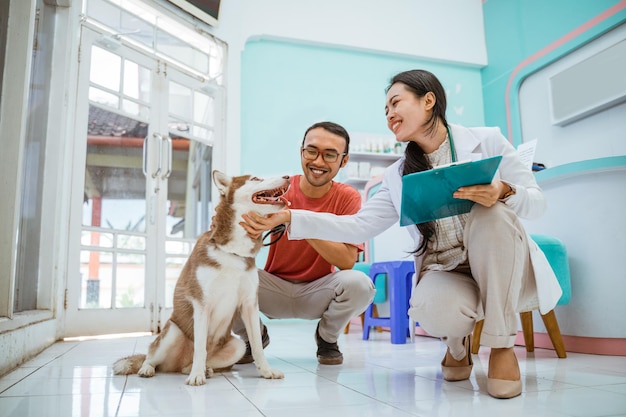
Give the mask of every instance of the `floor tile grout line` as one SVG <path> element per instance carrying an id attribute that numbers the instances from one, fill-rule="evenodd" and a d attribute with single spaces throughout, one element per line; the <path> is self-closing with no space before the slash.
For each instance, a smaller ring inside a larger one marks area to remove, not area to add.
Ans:
<path id="1" fill-rule="evenodd" d="M 121 391 L 117 406 L 115 412 L 115 417 L 117 417 L 119 414 L 123 398 L 126 392 L 126 388 L 128 381 L 128 374 L 124 379 L 124 384 Z"/>
<path id="2" fill-rule="evenodd" d="M 117 417 L 119 414 L 121 406 L 124 396 L 126 393 L 126 388 L 128 383 L 128 379 L 129 375 L 124 376 L 124 383 L 123 385 L 115 412 L 115 417 Z M 137 347 L 138 345 L 139 339 L 135 339 L 133 345 L 132 351 L 133 353 L 131 354 L 136 354 Z M 115 373 L 113 373 L 113 376 L 115 376 Z M 110 365 L 111 367 L 112 369 L 112 365 Z"/>
<path id="3" fill-rule="evenodd" d="M 54 357 L 47 362 L 42 365 L 34 367 L 34 370 L 16 381 L 1 391 L 0 392 L 0 397 L 5 392 L 35 373 L 48 365 L 52 362 L 69 352 L 77 347 L 77 345 L 74 345 L 67 350 L 60 354 Z M 12 371 L 20 368 L 24 369 L 23 364 L 21 364 Z M 37 357 L 39 354 L 34 356 Z"/>
<path id="4" fill-rule="evenodd" d="M 249 398 L 240 390 L 238 386 L 237 386 L 224 374 L 222 374 L 222 375 L 235 390 L 260 413 L 263 417 L 266 417 L 266 414 Z"/>

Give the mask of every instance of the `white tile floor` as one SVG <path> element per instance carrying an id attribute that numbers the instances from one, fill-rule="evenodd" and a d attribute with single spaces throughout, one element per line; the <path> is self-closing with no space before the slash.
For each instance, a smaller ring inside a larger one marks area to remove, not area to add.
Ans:
<path id="1" fill-rule="evenodd" d="M 474 371 L 471 380 L 451 383 L 443 380 L 439 364 L 445 350 L 437 339 L 417 337 L 414 344 L 391 345 L 388 332 L 372 333 L 369 341 L 361 341 L 361 328 L 353 323 L 350 333 L 341 337 L 339 343 L 344 356 L 344 365 L 323 367 L 316 362 L 314 336 L 316 322 L 298 321 L 269 321 L 271 343 L 266 350 L 270 364 L 286 373 L 284 380 L 266 380 L 259 378 L 254 365 L 236 365 L 231 372 L 215 375 L 203 386 L 191 387 L 184 384 L 185 376 L 178 374 L 158 374 L 152 378 L 112 376 L 111 365 L 113 361 L 132 352 L 145 352 L 154 336 L 56 343 L 32 360 L 0 379 L 0 417 L 94 416 L 151 416 L 288 417 L 415 416 L 507 416 L 626 416 L 626 358 L 569 353 L 568 359 L 558 359 L 553 351 L 539 349 L 528 355 L 523 347 L 516 348 L 523 377 L 523 395 L 509 400 L 495 400 L 486 394 L 486 369 L 489 349 L 484 347 L 474 358 Z"/>

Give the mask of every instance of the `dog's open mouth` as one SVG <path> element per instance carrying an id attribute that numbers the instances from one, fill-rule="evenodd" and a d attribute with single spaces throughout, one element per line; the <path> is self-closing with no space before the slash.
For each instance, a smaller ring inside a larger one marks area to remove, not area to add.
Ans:
<path id="1" fill-rule="evenodd" d="M 257 204 L 282 204 L 286 205 L 288 204 L 285 198 L 283 197 L 289 187 L 288 182 L 286 185 L 276 188 L 269 190 L 265 190 L 255 193 L 252 197 L 252 201 Z"/>

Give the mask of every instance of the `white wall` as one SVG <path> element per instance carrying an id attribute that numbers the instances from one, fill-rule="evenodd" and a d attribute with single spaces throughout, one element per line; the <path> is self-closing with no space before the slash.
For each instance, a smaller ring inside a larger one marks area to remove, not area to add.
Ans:
<path id="1" fill-rule="evenodd" d="M 626 219 L 622 213 L 626 202 L 626 194 L 621 190 L 626 190 L 626 167 L 579 173 L 539 182 L 548 200 L 549 206 L 547 213 L 540 219 L 524 223 L 529 233 L 545 234 L 557 237 L 563 241 L 567 249 L 571 276 L 572 298 L 567 305 L 557 306 L 556 311 L 562 335 L 605 338 L 626 338 L 626 305 L 622 297 L 626 292 L 626 275 L 622 261 L 626 247 Z M 536 319 L 536 331 L 545 331 L 540 319 Z"/>
<path id="2" fill-rule="evenodd" d="M 626 142 L 624 133 L 626 126 L 626 102 L 562 127 L 552 124 L 550 116 L 549 77 L 558 73 L 621 41 L 626 38 L 626 25 L 622 25 L 530 76 L 522 83 L 520 91 L 520 106 L 523 140 L 538 139 L 537 152 L 534 160 L 545 163 L 547 167 L 565 166 L 562 172 L 573 171 L 539 182 L 546 196 L 548 208 L 544 216 L 537 220 L 524 222 L 527 230 L 531 233 L 552 235 L 562 240 L 567 248 L 571 275 L 572 296 L 570 304 L 555 308 L 562 334 L 574 336 L 616 338 L 626 338 L 626 305 L 623 300 L 626 284 L 622 258 L 626 250 L 626 219 L 623 214 L 626 203 L 626 166 L 589 169 L 595 165 L 591 160 L 626 155 Z M 541 321 L 536 319 L 536 331 L 545 331 Z M 590 77 L 579 81 L 583 83 L 593 83 L 597 81 Z"/>
<path id="3" fill-rule="evenodd" d="M 219 38 L 228 43 L 227 100 L 226 132 L 228 145 L 228 154 L 225 169 L 232 174 L 240 173 L 240 81 L 241 55 L 247 41 L 256 38 L 275 38 L 297 42 L 311 43 L 391 54 L 458 63 L 481 67 L 487 65 L 487 60 L 481 0 L 440 0 L 436 1 L 418 0 L 320 0 L 313 2 L 285 0 L 230 0 L 222 2 L 219 27 L 212 31 Z"/>
<path id="4" fill-rule="evenodd" d="M 568 163 L 604 157 L 622 155 L 626 155 L 626 142 L 624 134 L 626 127 L 626 102 L 562 127 L 553 124 L 551 118 L 549 78 L 554 75 L 625 39 L 626 39 L 626 24 L 624 24 L 528 77 L 521 85 L 519 97 L 523 141 L 538 139 L 535 161 L 544 162 L 548 168 Z M 593 84 L 600 81 L 590 77 L 579 82 Z"/>

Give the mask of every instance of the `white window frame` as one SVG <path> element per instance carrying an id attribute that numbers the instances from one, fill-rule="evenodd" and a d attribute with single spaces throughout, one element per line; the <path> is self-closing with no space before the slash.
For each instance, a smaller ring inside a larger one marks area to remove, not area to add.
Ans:
<path id="1" fill-rule="evenodd" d="M 25 1 L 10 0 L 8 10 L 5 57 L 12 57 L 4 60 L 2 93 L 0 105 L 0 130 L 4 138 L 0 158 L 0 196 L 0 212 L 4 213 L 0 218 L 0 233 L 7 238 L 0 239 L 0 264 L 2 268 L 0 279 L 0 325 L 4 320 L 13 318 L 13 303 L 16 278 L 17 248 L 21 202 L 22 166 L 22 159 L 26 130 L 26 119 L 27 113 L 34 33 L 35 11 L 36 0 Z"/>

